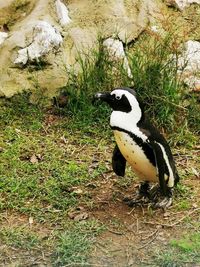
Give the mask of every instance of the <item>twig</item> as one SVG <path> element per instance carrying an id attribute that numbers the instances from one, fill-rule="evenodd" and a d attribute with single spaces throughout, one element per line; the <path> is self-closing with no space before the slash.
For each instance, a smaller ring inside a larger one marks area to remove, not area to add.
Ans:
<path id="1" fill-rule="evenodd" d="M 173 227 L 181 222 L 187 217 L 191 215 L 197 211 L 200 210 L 200 208 L 197 208 L 193 210 L 187 213 L 188 214 L 184 216 L 177 221 L 171 224 L 167 224 L 152 222 L 144 222 L 142 223 L 153 225 L 160 225 L 166 227 Z"/>
<path id="2" fill-rule="evenodd" d="M 139 221 L 137 217 L 136 224 L 136 233 L 138 233 L 139 229 Z"/>
<path id="3" fill-rule="evenodd" d="M 152 96 L 155 98 L 160 99 L 167 103 L 177 107 L 184 110 L 186 110 L 188 109 L 184 107 L 176 104 L 170 101 L 169 101 L 166 99 L 165 98 L 154 95 Z"/>
<path id="4" fill-rule="evenodd" d="M 65 265 L 62 266 L 65 267 L 72 267 L 77 265 L 78 266 L 83 266 L 86 267 L 84 266 L 94 267 L 92 266 L 97 267 L 106 267 L 106 265 L 95 264 L 87 263 L 78 262 L 76 263 L 72 263 Z"/>
<path id="5" fill-rule="evenodd" d="M 115 231 L 111 229 L 107 229 L 108 231 L 114 234 L 119 235 L 124 235 L 124 233 L 122 232 Z"/>
<path id="6" fill-rule="evenodd" d="M 129 216 L 135 209 L 135 207 L 133 207 L 129 213 L 128 211 Z"/>
<path id="7" fill-rule="evenodd" d="M 144 240 L 148 239 L 156 234 L 158 234 L 156 233 L 160 230 L 159 229 L 158 227 L 154 232 L 147 236 L 142 238 L 142 240 Z"/>
<path id="8" fill-rule="evenodd" d="M 157 232 L 156 232 L 154 237 L 146 243 L 138 248 L 139 249 L 145 248 L 147 246 L 155 240 L 157 236 Z"/>

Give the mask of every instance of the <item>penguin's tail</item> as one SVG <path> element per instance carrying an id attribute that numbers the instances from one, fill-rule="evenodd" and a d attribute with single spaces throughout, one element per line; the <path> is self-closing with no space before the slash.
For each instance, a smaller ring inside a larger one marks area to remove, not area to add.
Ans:
<path id="1" fill-rule="evenodd" d="M 180 180 L 180 178 L 177 171 L 175 173 L 175 187 Z"/>

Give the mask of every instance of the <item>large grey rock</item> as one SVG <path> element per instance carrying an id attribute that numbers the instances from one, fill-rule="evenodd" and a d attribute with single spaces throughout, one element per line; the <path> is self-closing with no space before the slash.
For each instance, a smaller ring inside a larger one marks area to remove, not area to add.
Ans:
<path id="1" fill-rule="evenodd" d="M 167 5 L 176 7 L 180 10 L 183 11 L 184 9 L 192 4 L 200 4 L 200 0 L 166 0 Z"/>
<path id="2" fill-rule="evenodd" d="M 3 0 L 0 0 L 0 8 L 3 8 L 10 5 L 14 0 L 5 0 L 7 1 Z"/>
<path id="3" fill-rule="evenodd" d="M 8 36 L 8 33 L 4 32 L 0 32 L 0 45 L 3 44 L 3 43 Z"/>
<path id="4" fill-rule="evenodd" d="M 133 77 L 131 71 L 128 61 L 128 60 L 125 53 L 122 41 L 116 40 L 111 38 L 107 38 L 103 43 L 104 47 L 106 47 L 108 51 L 110 56 L 115 60 L 119 60 L 123 62 L 123 67 L 125 71 L 126 71 L 128 76 L 131 78 Z"/>
<path id="5" fill-rule="evenodd" d="M 82 0 L 72 0 L 68 1 L 62 0 L 29 0 L 33 7 L 30 13 L 25 11 L 17 21 L 9 28 L 10 32 L 1 42 L 0 49 L 0 94 L 9 97 L 18 92 L 29 89 L 33 91 L 39 88 L 48 94 L 54 94 L 58 88 L 64 86 L 67 81 L 67 71 L 76 64 L 78 56 L 87 57 L 98 45 L 98 37 L 100 36 L 105 39 L 110 38 L 118 42 L 128 43 L 136 39 L 144 30 L 156 14 L 159 9 L 158 0 L 121 0 L 117 1 L 113 0 L 106 1 Z M 35 61 L 47 63 L 40 69 L 34 70 Z M 0 8 L 9 5 L 12 1 L 4 1 L 0 0 Z M 126 57 L 124 57 L 124 66 L 131 75 Z M 45 26 L 45 29 L 37 26 L 39 21 Z"/>
<path id="6" fill-rule="evenodd" d="M 178 63 L 179 71 L 181 74 L 181 76 L 184 81 L 189 87 L 190 89 L 195 90 L 200 90 L 200 42 L 191 40 L 190 40 L 185 43 L 185 48 L 182 54 L 178 59 Z"/>
<path id="7" fill-rule="evenodd" d="M 69 16 L 69 12 L 66 5 L 62 2 L 60 0 L 56 0 L 55 5 L 56 5 L 56 9 L 59 22 L 62 26 L 64 26 L 68 25 L 71 21 L 70 17 Z"/>
<path id="8" fill-rule="evenodd" d="M 62 37 L 58 31 L 48 23 L 44 21 L 38 21 L 34 27 L 33 28 L 33 39 L 31 43 L 31 44 L 26 47 L 19 50 L 17 58 L 14 60 L 14 64 L 20 64 L 25 65 L 29 60 L 29 62 L 33 62 L 34 60 L 39 61 L 41 57 L 45 56 L 47 54 L 54 49 L 57 49 L 61 44 L 63 40 Z"/>

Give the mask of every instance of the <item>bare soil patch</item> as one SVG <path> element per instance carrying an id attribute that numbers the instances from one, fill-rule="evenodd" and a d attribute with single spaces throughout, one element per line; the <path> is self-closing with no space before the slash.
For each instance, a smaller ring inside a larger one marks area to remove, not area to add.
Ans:
<path id="1" fill-rule="evenodd" d="M 193 232 L 199 232 L 200 212 L 200 179 L 196 176 L 188 175 L 187 179 L 181 180 L 181 184 L 189 190 L 186 194 L 177 189 L 175 193 L 173 206 L 166 210 L 154 210 L 146 206 L 130 208 L 123 201 L 124 196 L 136 192 L 138 185 L 138 181 L 133 181 L 132 184 L 125 188 L 121 187 L 115 177 L 109 174 L 100 181 L 98 187 L 93 190 L 92 197 L 96 206 L 90 212 L 90 216 L 93 216 L 107 226 L 107 230 L 98 238 L 93 251 L 91 260 L 91 264 L 108 267 L 145 266 L 165 266 L 158 263 L 153 259 L 163 251 L 167 252 L 170 240 L 178 239 Z M 195 263 L 188 260 L 188 262 L 183 262 L 183 266 L 191 266 L 195 267 L 200 266 L 199 263 Z M 179 168 L 185 159 L 181 158 L 178 162 Z M 189 165 L 191 168 L 191 161 Z M 187 203 L 186 207 L 184 203 Z"/>

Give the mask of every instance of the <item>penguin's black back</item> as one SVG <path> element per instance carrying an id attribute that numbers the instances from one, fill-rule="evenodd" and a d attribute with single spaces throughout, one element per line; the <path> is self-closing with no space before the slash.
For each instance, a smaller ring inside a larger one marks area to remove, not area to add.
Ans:
<path id="1" fill-rule="evenodd" d="M 150 143 L 152 142 L 156 142 L 162 145 L 165 150 L 166 153 L 171 167 L 175 176 L 175 184 L 179 181 L 179 177 L 177 172 L 174 160 L 170 147 L 168 143 L 164 137 L 154 125 L 145 117 L 145 119 L 143 116 L 143 120 L 139 121 L 137 125 L 141 132 L 142 132 L 147 136 Z"/>

